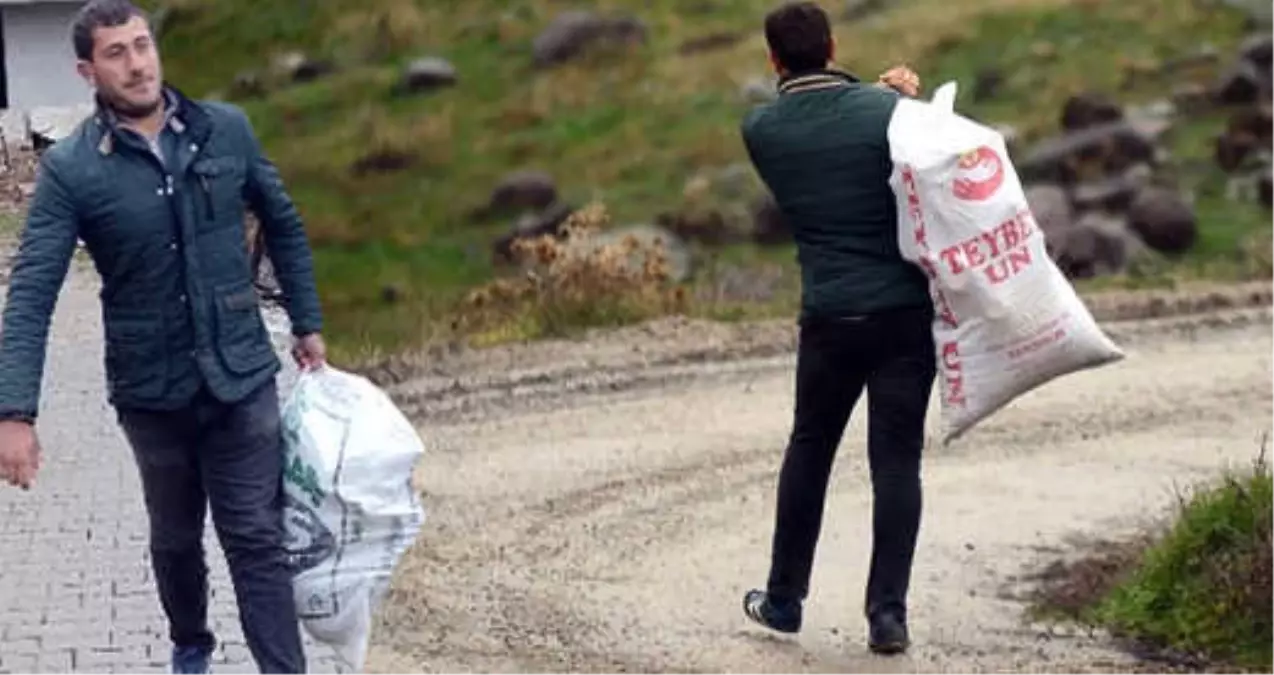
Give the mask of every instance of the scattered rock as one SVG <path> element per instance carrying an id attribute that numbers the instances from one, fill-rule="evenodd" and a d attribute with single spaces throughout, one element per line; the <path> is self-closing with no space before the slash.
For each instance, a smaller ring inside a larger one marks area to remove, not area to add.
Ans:
<path id="1" fill-rule="evenodd" d="M 526 213 L 516 221 L 511 231 L 497 240 L 493 245 L 493 254 L 497 263 L 513 263 L 514 259 L 512 247 L 513 243 L 521 239 L 534 238 L 546 235 L 559 236 L 558 229 L 570 216 L 575 211 L 575 207 L 558 201 L 539 213 Z"/>
<path id="2" fill-rule="evenodd" d="M 1270 146 L 1274 138 L 1274 109 L 1268 102 L 1236 111 L 1231 117 L 1227 125 L 1227 131 L 1233 134 L 1249 135 L 1255 137 L 1262 146 Z"/>
<path id="3" fill-rule="evenodd" d="M 1092 92 L 1071 96 L 1064 105 L 1061 117 L 1061 128 L 1066 131 L 1076 131 L 1107 123 L 1121 121 L 1124 117 L 1122 107 L 1103 94 Z"/>
<path id="4" fill-rule="evenodd" d="M 1259 183 L 1259 197 L 1262 204 L 1268 209 L 1274 206 L 1274 202 L 1272 202 L 1272 176 L 1273 176 L 1271 167 L 1267 166 L 1261 175 Z"/>
<path id="5" fill-rule="evenodd" d="M 978 102 L 993 99 L 999 92 L 1005 80 L 1004 71 L 995 67 L 989 67 L 981 70 L 976 74 L 972 92 L 973 101 Z"/>
<path id="6" fill-rule="evenodd" d="M 457 71 L 451 63 L 444 59 L 436 57 L 424 57 L 411 62 L 405 70 L 399 84 L 399 90 L 408 93 L 420 93 L 443 87 L 454 86 L 458 80 Z"/>
<path id="7" fill-rule="evenodd" d="M 1048 139 L 1034 147 L 1017 166 L 1023 181 L 1058 181 L 1067 184 L 1106 175 L 1113 171 L 1121 171 L 1140 162 L 1155 162 L 1156 150 L 1153 141 L 1126 120 L 1102 124 Z"/>
<path id="8" fill-rule="evenodd" d="M 328 61 L 312 58 L 300 52 L 287 52 L 277 58 L 275 65 L 276 70 L 286 79 L 299 83 L 308 82 L 328 74 L 335 70 L 334 65 Z"/>
<path id="9" fill-rule="evenodd" d="M 1089 92 L 1070 97 L 1058 117 L 1063 133 L 1037 144 L 1025 157 L 1015 162 L 1026 189 L 1027 199 L 1045 237 L 1049 253 L 1069 277 L 1078 278 L 1123 272 L 1132 261 L 1152 251 L 1179 253 L 1191 248 L 1197 237 L 1193 208 L 1173 189 L 1156 185 L 1156 168 L 1169 157 L 1161 143 L 1173 127 L 1182 108 L 1178 100 L 1160 100 L 1125 109 L 1106 95 Z"/>
<path id="10" fill-rule="evenodd" d="M 754 201 L 752 210 L 754 226 L 753 233 L 753 239 L 756 243 L 764 245 L 775 245 L 782 244 L 792 241 L 792 234 L 789 226 L 779 207 L 771 195 L 767 194 Z"/>
<path id="11" fill-rule="evenodd" d="M 681 210 L 659 213 L 654 220 L 656 224 L 667 229 L 687 241 L 693 241 L 712 246 L 720 246 L 737 240 L 731 236 L 731 228 L 725 214 L 721 210 L 711 209 L 686 208 Z"/>
<path id="12" fill-rule="evenodd" d="M 230 90 L 231 95 L 237 98 L 252 98 L 264 95 L 266 88 L 261 76 L 257 71 L 243 71 L 236 75 L 233 80 Z"/>
<path id="13" fill-rule="evenodd" d="M 746 102 L 754 104 L 760 104 L 770 102 L 778 98 L 777 84 L 775 78 L 758 76 L 750 79 L 743 84 L 740 91 L 741 98 Z"/>
<path id="14" fill-rule="evenodd" d="M 725 166 L 712 176 L 713 189 L 720 198 L 732 200 L 741 200 L 753 195 L 759 186 L 759 180 L 750 164 L 746 162 L 738 162 Z"/>
<path id="15" fill-rule="evenodd" d="M 1153 175 L 1153 169 L 1145 163 L 1134 166 L 1119 174 L 1097 181 L 1080 184 L 1074 188 L 1072 199 L 1075 207 L 1081 210 L 1102 209 L 1113 211 L 1122 211 L 1128 209 L 1138 191 L 1149 183 Z"/>
<path id="16" fill-rule="evenodd" d="M 1088 214 L 1061 235 L 1054 247 L 1054 259 L 1061 271 L 1070 279 L 1084 279 L 1109 274 L 1118 274 L 1125 269 L 1129 260 L 1129 238 L 1123 220 L 1098 212 Z"/>
<path id="17" fill-rule="evenodd" d="M 1052 184 L 1038 184 L 1027 187 L 1024 191 L 1027 202 L 1045 238 L 1046 243 L 1051 247 L 1055 242 L 1059 242 L 1065 234 L 1073 225 L 1074 212 L 1066 191 L 1061 186 Z"/>
<path id="18" fill-rule="evenodd" d="M 1251 106 L 1235 111 L 1229 119 L 1226 129 L 1216 140 L 1214 157 L 1219 167 L 1228 173 L 1233 173 L 1247 166 L 1249 158 L 1256 157 L 1263 151 L 1268 151 L 1274 139 L 1271 132 L 1274 125 L 1274 115 L 1269 103 L 1256 106 Z"/>
<path id="19" fill-rule="evenodd" d="M 749 202 L 761 193 L 761 184 L 750 164 L 739 162 L 721 168 L 701 171 L 690 178 L 683 189 L 683 200 L 677 209 L 659 214 L 656 218 L 656 223 L 667 228 L 684 239 L 712 246 L 748 240 L 754 228 Z"/>
<path id="20" fill-rule="evenodd" d="M 533 45 L 534 60 L 537 66 L 544 67 L 561 64 L 577 58 L 593 47 L 600 46 L 627 46 L 646 43 L 647 29 L 644 23 L 633 17 L 626 16 L 608 17 L 586 11 L 569 11 L 558 15 L 535 39 Z"/>
<path id="21" fill-rule="evenodd" d="M 1255 137 L 1250 135 L 1234 135 L 1227 132 L 1221 135 L 1216 139 L 1214 157 L 1219 167 L 1228 174 L 1239 170 L 1244 165 L 1247 158 L 1260 149 L 1260 145 Z"/>
<path id="22" fill-rule="evenodd" d="M 1128 211 L 1130 227 L 1149 247 L 1157 251 L 1172 254 L 1181 253 L 1187 250 L 1194 244 L 1197 234 L 1196 220 L 1193 208 L 1175 191 L 1161 186 L 1147 186 L 1137 194 Z"/>
<path id="23" fill-rule="evenodd" d="M 396 148 L 372 149 L 356 159 L 350 167 L 352 174 L 356 176 L 362 176 L 397 172 L 410 167 L 416 163 L 420 156 L 413 151 Z"/>
<path id="24" fill-rule="evenodd" d="M 717 32 L 702 37 L 689 40 L 683 43 L 678 50 L 681 55 L 690 55 L 708 52 L 729 47 L 738 43 L 745 37 L 742 33 L 734 32 Z"/>
<path id="25" fill-rule="evenodd" d="M 1220 103 L 1230 105 L 1252 103 L 1257 101 L 1260 97 L 1265 79 L 1257 66 L 1247 60 L 1240 60 L 1225 71 L 1218 82 L 1214 90 L 1214 99 Z"/>
<path id="26" fill-rule="evenodd" d="M 843 21 L 856 21 L 861 20 L 885 8 L 888 4 L 888 0 L 846 0 L 844 9 L 841 16 Z"/>
<path id="27" fill-rule="evenodd" d="M 552 176 L 546 172 L 537 170 L 520 170 L 505 175 L 493 190 L 488 201 L 487 212 L 494 212 L 522 209 L 544 210 L 555 203 L 558 198 L 557 186 Z"/>
<path id="28" fill-rule="evenodd" d="M 402 300 L 404 294 L 399 286 L 391 284 L 382 287 L 380 295 L 383 302 L 389 304 L 395 304 Z"/>
<path id="29" fill-rule="evenodd" d="M 1241 59 L 1251 63 L 1261 69 L 1269 70 L 1274 60 L 1274 35 L 1266 34 L 1259 34 L 1248 37 L 1240 46 L 1238 52 Z"/>

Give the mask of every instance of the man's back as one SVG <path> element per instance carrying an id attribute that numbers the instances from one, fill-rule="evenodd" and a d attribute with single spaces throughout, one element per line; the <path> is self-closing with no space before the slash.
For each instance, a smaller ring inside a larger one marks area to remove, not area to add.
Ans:
<path id="1" fill-rule="evenodd" d="M 897 241 L 896 205 L 888 181 L 891 165 L 886 129 L 896 101 L 896 94 L 859 83 L 848 76 L 828 71 L 785 80 L 779 100 L 756 109 L 743 121 L 743 138 L 754 163 L 793 230 L 802 268 L 803 314 L 818 316 L 860 315 L 929 305 L 927 281 L 920 270 L 900 257 Z"/>

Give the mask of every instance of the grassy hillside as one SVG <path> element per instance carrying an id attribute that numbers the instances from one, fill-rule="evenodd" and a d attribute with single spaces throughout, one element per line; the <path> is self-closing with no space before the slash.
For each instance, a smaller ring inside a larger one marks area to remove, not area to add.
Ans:
<path id="1" fill-rule="evenodd" d="M 678 208 L 688 181 L 696 174 L 746 159 L 738 138 L 738 121 L 749 105 L 740 94 L 743 82 L 769 75 L 760 23 L 772 0 L 604 0 L 571 3 L 547 0 L 316 0 L 265 3 L 247 0 L 168 0 L 162 43 L 169 78 L 194 95 L 223 94 L 245 106 L 302 208 L 316 245 L 321 285 L 336 346 L 347 350 L 369 341 L 390 348 L 413 342 L 466 290 L 499 274 L 491 262 L 491 241 L 511 228 L 509 218 L 470 219 L 502 174 L 518 168 L 540 168 L 555 176 L 564 198 L 578 205 L 602 199 L 616 223 L 650 222 L 659 212 Z M 910 63 L 930 86 L 956 78 L 968 92 L 978 74 L 994 66 L 1003 73 L 1000 91 L 989 99 L 957 104 L 985 121 L 1014 123 L 1028 142 L 1055 130 L 1061 104 L 1071 93 L 1096 89 L 1132 102 L 1164 97 L 1175 81 L 1164 76 L 1141 76 L 1125 87 L 1127 73 L 1211 43 L 1227 58 L 1245 34 L 1241 14 L 1192 0 L 897 0 L 865 18 L 837 23 L 838 62 L 869 78 L 896 62 Z M 556 14 L 569 8 L 631 13 L 646 23 L 648 39 L 642 46 L 547 70 L 534 68 L 531 42 Z M 1223 198 L 1224 180 L 1215 170 L 1198 174 L 1202 241 L 1190 260 L 1193 267 L 1229 264 L 1246 233 L 1269 228 L 1267 211 Z M 250 98 L 229 95 L 237 73 L 268 67 L 274 56 L 295 49 L 334 64 L 333 74 Z M 404 63 L 421 56 L 441 56 L 457 66 L 459 84 L 422 95 L 398 96 L 394 88 Z M 1180 154 L 1207 159 L 1224 117 L 1216 114 L 1180 130 L 1174 142 Z M 735 265 L 768 262 L 790 279 L 791 249 L 758 251 L 738 244 L 716 255 Z M 740 40 L 720 49 L 684 56 L 678 48 L 687 41 L 719 33 L 740 35 Z M 402 167 L 382 172 L 358 172 L 354 167 L 369 156 L 400 158 Z M 839 16 L 845 3 L 828 0 L 823 5 Z M 384 288 L 394 287 L 399 301 L 385 300 Z M 788 282 L 780 306 L 792 298 Z"/>

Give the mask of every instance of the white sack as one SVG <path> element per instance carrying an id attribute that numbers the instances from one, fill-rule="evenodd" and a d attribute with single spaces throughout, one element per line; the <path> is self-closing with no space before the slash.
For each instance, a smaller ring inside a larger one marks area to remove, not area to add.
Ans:
<path id="1" fill-rule="evenodd" d="M 425 448 L 416 431 L 383 391 L 366 379 L 328 367 L 300 374 L 281 412 L 286 448 L 285 481 L 287 548 L 294 570 L 293 588 L 302 625 L 313 638 L 332 647 L 348 668 L 362 670 L 374 616 L 400 557 L 412 545 L 426 516 L 411 484 L 412 470 Z"/>
<path id="2" fill-rule="evenodd" d="M 1060 376 L 1123 359 L 1123 352 L 1102 332 L 1074 289 L 1047 254 L 1044 237 L 1030 209 L 1001 134 L 952 112 L 956 84 L 948 82 L 936 92 L 932 103 L 908 99 L 899 101 L 887 131 L 894 165 L 890 182 L 898 203 L 900 249 L 904 258 L 919 265 L 927 274 L 936 311 L 934 327 L 944 443 L 951 441 L 1019 396 Z"/>

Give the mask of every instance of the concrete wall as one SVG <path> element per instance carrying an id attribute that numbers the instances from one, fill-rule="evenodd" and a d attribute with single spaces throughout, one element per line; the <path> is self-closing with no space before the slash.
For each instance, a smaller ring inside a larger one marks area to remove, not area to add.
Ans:
<path id="1" fill-rule="evenodd" d="M 9 108 L 23 110 L 48 106 L 69 106 L 91 102 L 91 89 L 76 72 L 74 52 L 70 42 L 70 24 L 82 2 L 34 2 L 18 3 L 0 0 L 0 25 L 3 29 L 4 62 Z"/>

